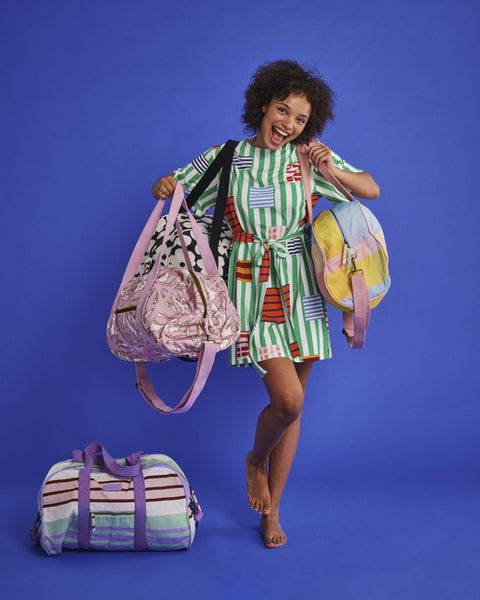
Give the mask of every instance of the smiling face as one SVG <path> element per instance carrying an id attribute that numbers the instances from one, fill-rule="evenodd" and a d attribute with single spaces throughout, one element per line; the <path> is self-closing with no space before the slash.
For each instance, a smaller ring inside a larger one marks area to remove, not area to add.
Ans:
<path id="1" fill-rule="evenodd" d="M 252 145 L 263 148 L 274 150 L 297 138 L 303 130 L 311 113 L 311 105 L 308 101 L 305 95 L 292 93 L 286 98 L 282 100 L 273 97 L 269 104 L 263 107 L 264 116 L 259 130 L 255 137 L 251 140 Z"/>

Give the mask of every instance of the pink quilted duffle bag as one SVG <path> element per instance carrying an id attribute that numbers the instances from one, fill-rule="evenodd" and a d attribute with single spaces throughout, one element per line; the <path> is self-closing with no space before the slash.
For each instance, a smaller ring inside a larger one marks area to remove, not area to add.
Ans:
<path id="1" fill-rule="evenodd" d="M 240 332 L 240 319 L 229 297 L 225 283 L 218 273 L 218 269 L 206 239 L 189 211 L 183 198 L 183 188 L 178 184 L 173 195 L 162 244 L 157 256 L 162 256 L 165 243 L 175 225 L 183 249 L 187 268 L 172 268 L 160 267 L 157 260 L 150 272 L 135 276 L 162 212 L 165 201 L 160 200 L 150 217 L 131 256 L 110 315 L 107 327 L 107 341 L 113 353 L 120 359 L 135 362 L 137 375 L 137 387 L 152 407 L 162 413 L 187 412 L 203 388 L 213 365 L 216 353 L 227 348 L 237 340 Z M 198 360 L 197 369 L 193 384 L 176 406 L 172 408 L 157 396 L 152 383 L 147 377 L 146 362 L 163 363 L 174 357 L 184 357 Z M 182 205 L 186 210 L 207 273 L 193 272 L 177 216 Z"/>

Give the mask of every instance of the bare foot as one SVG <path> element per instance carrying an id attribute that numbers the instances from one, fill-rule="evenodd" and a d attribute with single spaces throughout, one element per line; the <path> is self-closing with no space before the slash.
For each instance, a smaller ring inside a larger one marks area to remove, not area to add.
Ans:
<path id="1" fill-rule="evenodd" d="M 280 525 L 277 515 L 268 515 L 266 516 L 262 516 L 260 527 L 264 542 L 266 548 L 278 548 L 287 543 L 287 537 Z"/>
<path id="2" fill-rule="evenodd" d="M 250 507 L 261 515 L 268 515 L 270 512 L 270 496 L 268 482 L 268 477 L 267 464 L 263 465 L 259 464 L 253 459 L 252 452 L 249 452 L 246 459 L 247 494 Z"/>

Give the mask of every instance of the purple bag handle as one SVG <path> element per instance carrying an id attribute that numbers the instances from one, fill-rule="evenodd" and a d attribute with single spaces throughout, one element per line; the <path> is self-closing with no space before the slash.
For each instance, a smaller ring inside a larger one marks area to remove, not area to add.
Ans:
<path id="1" fill-rule="evenodd" d="M 128 465 L 120 465 L 106 450 L 101 443 L 93 443 L 86 447 L 85 452 L 78 450 L 73 450 L 73 459 L 78 462 L 84 462 L 86 467 L 91 467 L 93 464 L 103 466 L 107 472 L 113 475 L 121 477 L 132 477 L 138 474 L 141 468 L 141 462 L 142 452 L 133 453 L 126 460 Z"/>
<path id="2" fill-rule="evenodd" d="M 359 349 L 363 348 L 365 340 L 365 335 L 368 327 L 370 315 L 370 303 L 367 285 L 362 271 L 356 271 L 351 274 L 351 280 L 354 310 L 354 314 L 343 312 L 344 331 L 349 346 L 353 349 Z M 306 198 L 307 210 L 310 224 L 313 232 L 313 213 L 311 199 L 310 170 L 310 163 L 308 153 L 308 147 L 318 144 L 318 140 L 312 140 L 310 144 L 297 147 L 301 169 L 303 182 Z M 319 168 L 320 171 L 328 181 L 343 195 L 350 201 L 357 202 L 357 201 L 329 169 L 325 163 L 322 163 Z"/>
<path id="3" fill-rule="evenodd" d="M 100 443 L 94 443 L 87 446 L 84 453 L 78 450 L 73 452 L 74 461 L 85 462 L 85 467 L 79 471 L 78 516 L 78 533 L 79 549 L 90 549 L 90 478 L 93 465 L 103 463 L 106 472 L 122 478 L 133 478 L 135 510 L 134 531 L 134 546 L 136 550 L 146 550 L 146 503 L 145 484 L 141 464 L 142 452 L 137 452 L 126 459 L 129 464 L 121 465 L 114 459 L 110 455 Z"/>
<path id="4" fill-rule="evenodd" d="M 145 362 L 141 361 L 135 362 L 137 379 L 136 386 L 144 398 L 154 409 L 163 414 L 182 413 L 186 412 L 190 409 L 205 385 L 214 363 L 218 349 L 218 345 L 212 342 L 206 342 L 199 352 L 197 368 L 193 383 L 175 407 L 168 406 L 156 393 L 152 382 L 147 375 L 147 366 Z"/>

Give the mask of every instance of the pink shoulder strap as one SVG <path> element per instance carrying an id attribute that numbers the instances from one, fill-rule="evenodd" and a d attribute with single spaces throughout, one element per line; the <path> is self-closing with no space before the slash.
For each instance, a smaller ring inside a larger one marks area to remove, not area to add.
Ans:
<path id="1" fill-rule="evenodd" d="M 363 348 L 365 340 L 366 331 L 368 327 L 370 315 L 370 303 L 367 285 L 362 270 L 351 273 L 351 280 L 353 299 L 354 313 L 343 312 L 344 330 L 349 346 L 354 349 L 358 349 Z M 306 199 L 307 210 L 309 221 L 313 231 L 313 216 L 311 196 L 310 164 L 308 152 L 309 147 L 318 144 L 318 140 L 312 140 L 309 145 L 300 145 L 297 147 Z M 329 169 L 325 162 L 318 168 L 327 181 L 333 185 L 337 190 L 349 200 L 356 202 L 354 197 L 350 193 Z"/>

